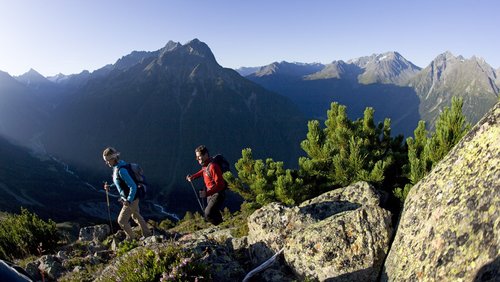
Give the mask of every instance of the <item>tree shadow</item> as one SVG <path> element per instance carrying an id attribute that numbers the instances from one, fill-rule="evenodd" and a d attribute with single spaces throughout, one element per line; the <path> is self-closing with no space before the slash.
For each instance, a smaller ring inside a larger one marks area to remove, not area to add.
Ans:
<path id="1" fill-rule="evenodd" d="M 357 203 L 354 203 L 346 201 L 335 201 L 327 201 L 316 203 L 311 204 L 300 208 L 300 213 L 308 215 L 312 218 L 319 221 L 323 220 L 329 217 L 343 212 L 350 211 L 358 209 L 361 205 Z"/>
<path id="2" fill-rule="evenodd" d="M 473 281 L 476 282 L 496 281 L 500 281 L 500 256 L 497 256 L 494 260 L 480 268 L 475 277 Z"/>

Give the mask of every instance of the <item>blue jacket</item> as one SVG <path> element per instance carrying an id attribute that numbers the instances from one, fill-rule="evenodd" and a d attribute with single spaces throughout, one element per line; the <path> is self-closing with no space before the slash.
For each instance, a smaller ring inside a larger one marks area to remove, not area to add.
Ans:
<path id="1" fill-rule="evenodd" d="M 117 189 L 122 199 L 129 201 L 127 202 L 132 202 L 135 198 L 137 190 L 137 186 L 131 177 L 128 171 L 123 167 L 127 164 L 124 160 L 119 160 L 117 164 L 113 168 L 113 174 L 112 176 L 113 180 L 113 184 Z"/>

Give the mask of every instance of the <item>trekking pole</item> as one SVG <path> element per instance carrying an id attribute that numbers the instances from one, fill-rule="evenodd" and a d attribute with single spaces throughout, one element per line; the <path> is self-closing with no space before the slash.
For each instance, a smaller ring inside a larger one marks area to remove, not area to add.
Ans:
<path id="1" fill-rule="evenodd" d="M 108 209 L 108 217 L 110 225 L 111 234 L 115 233 L 113 231 L 113 230 L 111 218 L 110 211 L 110 205 L 109 200 L 108 189 L 104 189 L 106 190 L 107 209 Z M 104 182 L 104 185 L 107 186 L 107 182 Z"/>
<path id="2" fill-rule="evenodd" d="M 196 192 L 196 190 L 193 183 L 191 182 L 193 181 L 189 181 L 193 190 L 193 191 L 195 194 L 197 200 L 202 211 L 202 213 L 204 213 L 204 209 L 202 204 L 199 198 L 199 196 Z"/>
<path id="3" fill-rule="evenodd" d="M 204 198 L 201 198 L 201 201 L 203 206 L 203 210 L 205 210 L 205 209 L 208 204 L 208 201 L 205 205 L 206 197 L 206 187 L 204 187 L 203 190 L 205 193 L 205 201 Z"/>

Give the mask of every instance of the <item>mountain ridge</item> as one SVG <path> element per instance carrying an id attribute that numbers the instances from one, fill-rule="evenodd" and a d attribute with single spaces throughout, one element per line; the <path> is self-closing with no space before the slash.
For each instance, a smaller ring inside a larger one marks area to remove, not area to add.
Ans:
<path id="1" fill-rule="evenodd" d="M 414 95 L 418 100 L 418 118 L 426 121 L 429 129 L 433 129 L 435 121 L 442 108 L 451 106 L 451 96 L 459 96 L 464 98 L 464 111 L 469 121 L 475 124 L 497 100 L 500 86 L 499 81 L 498 70 L 493 69 L 484 59 L 473 55 L 469 60 L 459 56 L 455 57 L 450 51 L 440 54 L 423 69 L 410 62 L 397 52 L 389 52 L 356 58 L 346 61 L 334 61 L 330 64 L 325 65 L 322 70 L 304 77 L 294 76 L 289 73 L 282 72 L 272 64 L 259 69 L 264 69 L 272 67 L 274 72 L 265 76 L 259 76 L 255 73 L 245 76 L 251 80 L 256 82 L 271 90 L 291 98 L 299 105 L 308 118 L 323 119 L 331 101 L 335 101 L 345 104 L 348 108 L 357 107 L 363 99 L 376 95 L 380 97 L 364 105 L 374 107 L 376 111 L 383 111 L 384 115 L 377 118 L 389 117 L 398 124 L 406 114 L 395 115 L 385 109 L 395 97 L 382 94 L 393 92 L 387 88 L 391 85 L 399 86 L 403 89 L 410 88 Z M 401 124 L 396 127 L 396 132 L 411 136 L 416 125 L 415 118 L 407 119 L 407 124 Z M 362 112 L 355 109 L 351 115 L 354 120 L 361 116 Z M 365 89 L 364 85 L 371 87 L 379 93 L 366 89 L 366 94 L 361 94 Z M 394 105 L 390 107 L 412 107 L 408 104 Z M 379 99 L 390 102 L 384 108 L 384 103 L 378 104 Z M 347 99 L 348 95 L 354 97 L 362 95 L 359 99 Z"/>
<path id="2" fill-rule="evenodd" d="M 419 110 L 424 120 L 430 124 L 432 129 L 435 121 L 444 106 L 450 106 L 451 96 L 458 96 L 464 98 L 464 103 L 463 110 L 465 114 L 473 124 L 479 120 L 498 100 L 499 90 L 499 86 L 495 82 L 495 70 L 482 59 L 473 56 L 469 59 L 459 56 L 455 56 L 448 51 L 439 55 L 425 68 L 409 81 L 408 85 L 416 90 L 421 102 Z"/>

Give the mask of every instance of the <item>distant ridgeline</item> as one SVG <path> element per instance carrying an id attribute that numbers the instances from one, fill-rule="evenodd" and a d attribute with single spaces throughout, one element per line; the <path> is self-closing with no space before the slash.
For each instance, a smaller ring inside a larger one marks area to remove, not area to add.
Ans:
<path id="1" fill-rule="evenodd" d="M 424 69 L 418 68 L 395 51 L 346 61 L 335 61 L 328 65 L 279 62 L 258 68 L 244 68 L 237 70 L 243 75 L 269 89 L 288 97 L 295 102 L 308 118 L 326 119 L 326 112 L 333 100 L 347 106 L 349 117 L 355 119 L 362 117 L 365 107 L 372 107 L 376 110 L 375 119 L 379 121 L 391 117 L 393 134 L 412 135 L 417 123 L 420 119 L 426 121 L 429 129 L 433 129 L 437 117 L 445 106 L 451 107 L 451 97 L 462 97 L 464 101 L 463 109 L 468 121 L 474 124 L 498 101 L 500 84 L 500 70 L 495 70 L 482 59 L 475 57 L 466 60 L 462 56 L 455 57 L 449 52 L 439 55 Z"/>

